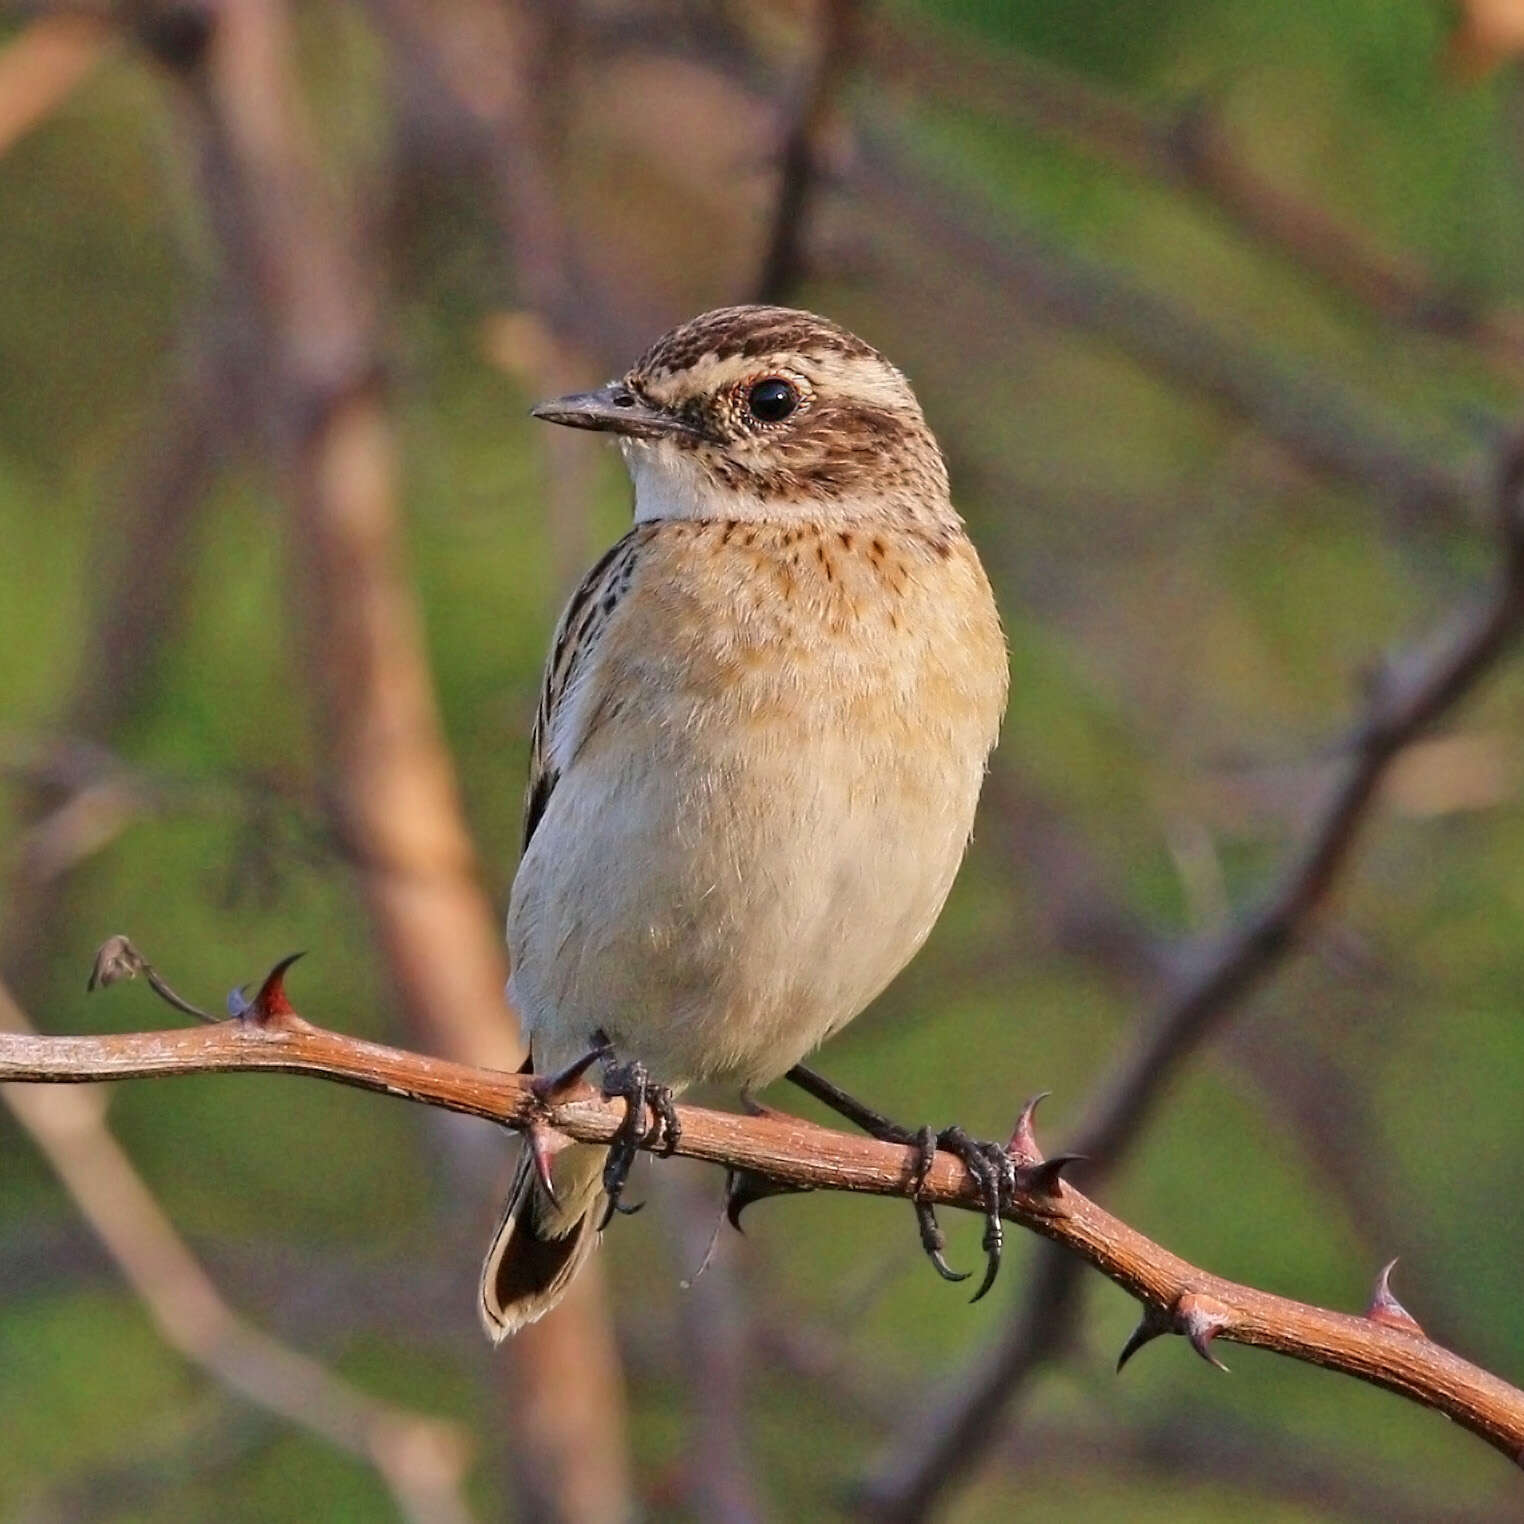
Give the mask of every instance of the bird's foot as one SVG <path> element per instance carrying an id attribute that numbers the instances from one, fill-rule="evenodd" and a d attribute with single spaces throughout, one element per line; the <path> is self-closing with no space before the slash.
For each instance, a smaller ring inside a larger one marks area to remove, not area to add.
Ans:
<path id="1" fill-rule="evenodd" d="M 971 1301 L 976 1303 L 992 1288 L 1000 1267 L 1004 1247 L 1003 1214 L 1018 1187 L 1016 1162 L 1001 1143 L 973 1139 L 965 1130 L 955 1124 L 932 1137 L 929 1126 L 917 1134 L 921 1152 L 916 1175 L 917 1192 L 923 1187 L 938 1150 L 950 1152 L 964 1163 L 979 1190 L 981 1204 L 985 1214 L 985 1229 L 981 1244 L 987 1259 L 984 1276 Z M 930 1204 L 918 1200 L 917 1205 L 926 1215 L 922 1222 L 924 1248 L 926 1244 L 926 1218 L 939 1239 L 941 1235 Z M 940 1273 L 947 1277 L 947 1268 L 932 1257 Z M 968 1275 L 954 1272 L 952 1278 L 965 1279 Z"/>
<path id="2" fill-rule="evenodd" d="M 918 1154 L 912 1177 L 912 1201 L 922 1247 L 939 1275 L 952 1283 L 970 1279 L 970 1273 L 954 1270 L 945 1259 L 946 1240 L 931 1204 L 920 1196 L 939 1150 L 950 1152 L 964 1163 L 978 1188 L 986 1219 L 982 1243 L 986 1258 L 985 1274 L 972 1300 L 977 1301 L 991 1289 L 998 1273 L 1004 1246 L 1003 1215 L 1019 1186 L 1020 1161 L 1001 1144 L 973 1139 L 962 1127 L 953 1126 L 936 1133 L 929 1125 L 912 1131 L 860 1102 L 805 1066 L 795 1066 L 785 1077 L 873 1137 L 917 1148 Z"/>
<path id="3" fill-rule="evenodd" d="M 604 1060 L 603 1094 L 608 1098 L 623 1098 L 626 1103 L 625 1115 L 611 1143 L 603 1174 L 603 1188 L 609 1204 L 601 1227 L 606 1225 L 616 1211 L 632 1215 L 642 1204 L 624 1207 L 621 1198 L 639 1148 L 648 1143 L 663 1157 L 673 1154 L 681 1137 L 681 1124 L 677 1115 L 671 1087 L 651 1083 L 644 1065 L 636 1061 L 620 1064 L 610 1062 L 611 1048 Z M 654 1120 L 648 1127 L 648 1110 Z"/>

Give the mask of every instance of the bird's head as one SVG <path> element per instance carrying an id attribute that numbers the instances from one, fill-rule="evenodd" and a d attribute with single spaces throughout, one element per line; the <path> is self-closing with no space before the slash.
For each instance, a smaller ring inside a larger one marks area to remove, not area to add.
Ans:
<path id="1" fill-rule="evenodd" d="M 623 377 L 595 390 L 563 397 L 533 409 L 539 419 L 617 435 L 636 488 L 635 519 L 810 519 L 841 523 L 888 519 L 933 524 L 954 521 L 943 458 L 905 377 L 871 346 L 827 319 L 789 308 L 753 305 L 722 308 L 692 319 L 658 339 Z"/>

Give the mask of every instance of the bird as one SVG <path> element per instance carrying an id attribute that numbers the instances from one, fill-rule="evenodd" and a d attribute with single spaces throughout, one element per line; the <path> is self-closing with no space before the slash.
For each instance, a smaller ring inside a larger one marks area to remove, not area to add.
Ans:
<path id="1" fill-rule="evenodd" d="M 601 1063 L 605 1091 L 627 1097 L 626 1121 L 612 1147 L 575 1143 L 541 1129 L 522 1145 L 511 1195 L 480 1277 L 480 1315 L 498 1342 L 552 1309 L 600 1239 L 652 1110 L 676 1143 L 671 1097 L 700 1082 L 739 1086 L 743 1097 L 788 1074 L 880 1135 L 919 1139 L 925 1156 L 950 1136 L 900 1130 L 804 1069 L 801 1060 L 868 1006 L 922 946 L 941 912 L 969 842 L 978 797 L 1007 703 L 1009 657 L 991 585 L 951 497 L 946 463 L 907 378 L 874 347 L 831 320 L 786 306 L 738 305 L 703 313 L 658 338 L 619 380 L 534 407 L 536 419 L 613 436 L 634 485 L 633 523 L 572 594 L 554 633 L 532 732 L 523 844 L 508 907 L 509 997 L 526 1031 L 533 1084 L 555 1087 Z M 930 1207 L 920 1210 L 923 1243 L 948 1277 Z M 964 1157 L 985 1181 L 994 1145 L 975 1145 Z"/>

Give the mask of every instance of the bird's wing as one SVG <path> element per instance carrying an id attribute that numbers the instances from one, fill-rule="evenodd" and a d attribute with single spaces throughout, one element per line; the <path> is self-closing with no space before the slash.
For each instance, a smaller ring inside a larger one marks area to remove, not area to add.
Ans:
<path id="1" fill-rule="evenodd" d="M 594 657 L 616 608 L 630 588 L 639 548 L 646 535 L 638 525 L 615 544 L 593 567 L 569 601 L 558 623 L 542 682 L 541 695 L 533 727 L 525 808 L 523 846 L 527 848 L 575 747 L 566 733 L 570 700 L 593 665 Z"/>

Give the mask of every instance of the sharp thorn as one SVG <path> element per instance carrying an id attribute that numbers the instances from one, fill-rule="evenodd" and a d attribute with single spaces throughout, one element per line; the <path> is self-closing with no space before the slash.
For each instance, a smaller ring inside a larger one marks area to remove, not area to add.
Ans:
<path id="1" fill-rule="evenodd" d="M 1035 1112 L 1039 1104 L 1050 1095 L 1052 1091 L 1043 1091 L 1032 1096 L 1023 1106 L 1006 1150 L 1023 1162 L 1040 1162 L 1043 1156 L 1035 1138 L 1033 1123 Z"/>
<path id="2" fill-rule="evenodd" d="M 567 1146 L 569 1141 L 565 1136 L 540 1123 L 532 1123 L 528 1131 L 528 1141 L 536 1174 L 542 1189 L 553 1205 L 560 1205 L 553 1179 L 552 1165 L 555 1155 Z"/>
<path id="3" fill-rule="evenodd" d="M 1390 1284 L 1391 1273 L 1398 1261 L 1394 1258 L 1379 1272 L 1365 1316 L 1370 1320 L 1384 1326 L 1398 1329 L 1424 1337 L 1424 1332 L 1422 1328 L 1391 1291 Z"/>
<path id="4" fill-rule="evenodd" d="M 1185 1292 L 1177 1302 L 1173 1313 L 1175 1326 L 1187 1339 L 1194 1351 L 1203 1359 L 1221 1371 L 1227 1372 L 1229 1368 L 1215 1356 L 1211 1349 L 1211 1341 L 1228 1325 L 1229 1309 L 1212 1299 L 1195 1292 Z"/>
<path id="5" fill-rule="evenodd" d="M 744 1230 L 740 1220 L 741 1214 L 754 1198 L 749 1198 L 744 1195 L 740 1185 L 739 1172 L 729 1168 L 726 1173 L 726 1181 L 724 1201 L 724 1216 L 735 1231 L 744 1235 Z"/>
<path id="6" fill-rule="evenodd" d="M 288 1021 L 299 1018 L 285 991 L 284 982 L 286 974 L 294 963 L 304 955 L 301 951 L 284 957 L 270 970 L 253 998 L 240 1014 L 240 1019 L 260 1024 L 272 1021 Z"/>
<path id="7" fill-rule="evenodd" d="M 1169 1332 L 1168 1319 L 1151 1307 L 1146 1307 L 1137 1325 L 1127 1339 L 1117 1359 L 1116 1370 L 1119 1374 L 1132 1357 L 1149 1342 Z"/>
<path id="8" fill-rule="evenodd" d="M 1224 1373 L 1229 1373 L 1229 1368 L 1211 1351 L 1210 1342 L 1216 1330 L 1188 1329 L 1186 1336 L 1193 1350 L 1205 1361 Z"/>
<path id="9" fill-rule="evenodd" d="M 744 1232 L 740 1220 L 741 1215 L 750 1205 L 773 1196 L 803 1193 L 813 1188 L 782 1184 L 749 1170 L 733 1169 L 727 1171 L 725 1202 L 725 1217 L 737 1232 Z"/>
<path id="10" fill-rule="evenodd" d="M 557 1073 L 543 1076 L 536 1076 L 531 1079 L 531 1090 L 543 1105 L 560 1099 L 581 1082 L 589 1069 L 595 1064 L 608 1057 L 611 1051 L 607 1043 L 595 1045 L 581 1057 Z"/>
<path id="11" fill-rule="evenodd" d="M 1061 1153 L 1034 1163 L 1020 1165 L 1017 1169 L 1017 1185 L 1024 1193 L 1053 1197 L 1059 1195 L 1062 1173 L 1068 1166 L 1086 1159 L 1085 1155 L 1074 1153 Z"/>

